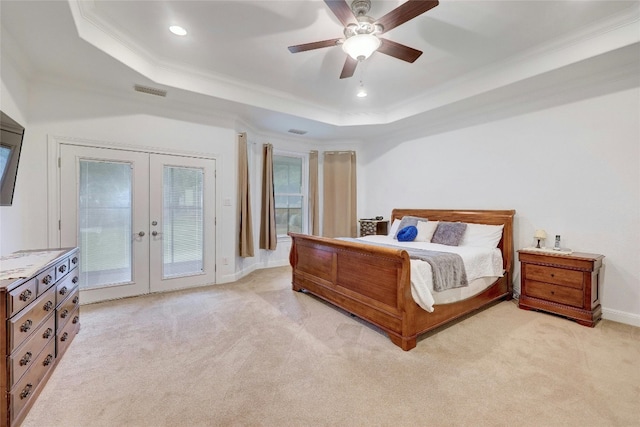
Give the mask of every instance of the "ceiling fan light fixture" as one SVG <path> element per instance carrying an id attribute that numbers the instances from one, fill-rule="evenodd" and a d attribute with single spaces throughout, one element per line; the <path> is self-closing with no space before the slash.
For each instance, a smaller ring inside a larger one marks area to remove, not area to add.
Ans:
<path id="1" fill-rule="evenodd" d="M 342 50 L 354 59 L 361 61 L 365 60 L 380 47 L 381 43 L 379 38 L 372 34 L 357 34 L 346 39 L 342 45 Z"/>

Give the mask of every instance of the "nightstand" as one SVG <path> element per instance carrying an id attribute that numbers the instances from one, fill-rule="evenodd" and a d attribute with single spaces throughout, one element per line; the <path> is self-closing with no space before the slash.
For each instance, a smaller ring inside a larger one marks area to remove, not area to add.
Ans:
<path id="1" fill-rule="evenodd" d="M 373 235 L 388 235 L 388 225 L 389 221 L 387 220 L 361 219 L 359 220 L 360 226 L 360 236 Z"/>
<path id="2" fill-rule="evenodd" d="M 570 318 L 583 325 L 591 327 L 601 318 L 600 291 L 600 272 L 604 255 L 583 253 L 559 254 L 519 250 L 519 259 L 521 266 L 521 292 L 518 306 L 523 309 L 533 310 L 541 310 Z"/>

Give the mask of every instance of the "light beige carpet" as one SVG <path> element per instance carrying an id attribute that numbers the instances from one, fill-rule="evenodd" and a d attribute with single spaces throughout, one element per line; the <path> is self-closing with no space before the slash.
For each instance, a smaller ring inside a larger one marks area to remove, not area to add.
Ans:
<path id="1" fill-rule="evenodd" d="M 520 310 L 514 302 L 503 302 L 419 340 L 417 348 L 404 353 L 380 331 L 307 294 L 291 291 L 289 267 L 255 272 L 236 283 L 82 306 L 80 331 L 26 419 L 23 426 L 348 426 L 640 426 L 640 329 L 604 320 L 592 329 L 552 315 Z"/>

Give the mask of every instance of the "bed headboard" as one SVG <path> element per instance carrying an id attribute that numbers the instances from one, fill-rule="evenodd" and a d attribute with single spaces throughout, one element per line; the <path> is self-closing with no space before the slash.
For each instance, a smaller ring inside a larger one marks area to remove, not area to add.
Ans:
<path id="1" fill-rule="evenodd" d="M 476 223 L 494 225 L 504 225 L 502 238 L 497 246 L 502 250 L 503 259 L 503 266 L 509 274 L 513 269 L 514 256 L 513 235 L 513 218 L 515 214 L 515 210 L 455 210 L 433 209 L 393 209 L 391 217 L 391 222 L 395 219 L 400 219 L 406 215 L 425 218 L 435 221 L 442 221 Z"/>

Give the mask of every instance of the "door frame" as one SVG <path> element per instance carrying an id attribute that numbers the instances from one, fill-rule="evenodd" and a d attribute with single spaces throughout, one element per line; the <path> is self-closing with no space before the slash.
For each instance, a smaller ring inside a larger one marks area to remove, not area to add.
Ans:
<path id="1" fill-rule="evenodd" d="M 90 140 L 81 138 L 47 135 L 47 243 L 49 248 L 59 248 L 61 240 L 60 222 L 61 218 L 61 191 L 60 186 L 61 178 L 60 167 L 61 145 L 65 144 L 96 148 L 104 148 L 147 153 L 152 154 L 172 155 L 214 160 L 216 165 L 216 172 L 219 164 L 217 156 L 205 153 L 180 150 L 159 149 L 154 147 L 129 145 L 103 141 Z M 217 259 L 221 256 L 220 239 L 220 231 L 217 219 L 222 217 L 221 209 L 223 205 L 221 184 L 216 177 L 215 182 L 215 214 L 214 226 L 215 240 L 214 245 L 215 249 L 214 284 L 219 282 L 217 265 L 221 265 L 221 260 Z"/>

